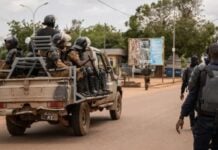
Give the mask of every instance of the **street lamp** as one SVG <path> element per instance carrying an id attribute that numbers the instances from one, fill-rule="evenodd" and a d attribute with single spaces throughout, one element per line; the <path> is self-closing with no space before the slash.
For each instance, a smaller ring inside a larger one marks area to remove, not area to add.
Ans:
<path id="1" fill-rule="evenodd" d="M 46 2 L 40 5 L 34 10 L 30 7 L 26 5 L 22 4 L 20 4 L 20 6 L 26 8 L 31 12 L 33 16 L 32 15 L 33 19 L 33 34 L 34 36 L 36 31 L 35 30 L 35 18 L 36 14 L 39 9 L 40 8 L 48 4 L 48 2 Z"/>
<path id="2" fill-rule="evenodd" d="M 173 46 L 172 51 L 173 55 L 172 62 L 173 60 L 172 65 L 172 72 L 173 84 L 175 81 L 175 50 L 176 52 L 175 44 L 176 40 L 175 42 L 176 38 L 176 26 L 175 28 L 176 24 L 175 19 L 176 18 L 175 11 L 175 7 L 174 0 L 173 0 L 174 14 L 173 30 Z"/>

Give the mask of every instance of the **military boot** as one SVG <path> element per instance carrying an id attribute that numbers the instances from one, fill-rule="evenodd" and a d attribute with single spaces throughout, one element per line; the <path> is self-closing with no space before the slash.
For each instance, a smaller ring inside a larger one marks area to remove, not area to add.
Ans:
<path id="1" fill-rule="evenodd" d="M 89 77 L 89 89 L 92 96 L 96 96 L 98 92 L 97 93 L 96 87 L 95 78 L 96 77 L 93 76 Z"/>
<path id="2" fill-rule="evenodd" d="M 89 85 L 87 76 L 82 79 L 83 81 L 81 82 L 83 82 L 82 86 L 83 84 L 83 89 L 82 94 L 85 96 L 91 96 L 90 89 L 89 90 Z"/>
<path id="3" fill-rule="evenodd" d="M 105 71 L 101 70 L 100 76 L 101 80 L 100 82 L 102 83 L 100 83 L 101 87 L 102 90 L 104 95 L 106 95 L 112 93 L 112 92 L 108 90 L 107 83 L 107 75 Z"/>

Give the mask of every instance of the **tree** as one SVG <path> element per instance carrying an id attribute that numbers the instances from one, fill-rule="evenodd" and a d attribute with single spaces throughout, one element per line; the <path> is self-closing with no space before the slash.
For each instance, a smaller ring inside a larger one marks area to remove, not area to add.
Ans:
<path id="1" fill-rule="evenodd" d="M 17 37 L 19 45 L 20 48 L 25 51 L 27 50 L 27 45 L 26 47 L 25 40 L 26 38 L 31 36 L 33 33 L 33 27 L 34 25 L 32 21 L 31 23 L 24 21 L 26 20 L 18 21 L 12 20 L 12 21 L 8 23 L 9 27 L 9 30 L 11 34 L 12 35 Z M 36 30 L 37 30 L 42 27 L 41 23 L 39 22 L 35 24 Z"/>
<path id="2" fill-rule="evenodd" d="M 82 26 L 83 20 L 81 20 L 73 19 L 71 23 L 71 26 L 70 27 L 66 27 L 64 30 L 66 33 L 70 35 L 72 39 L 71 40 L 73 43 L 81 34 L 82 30 Z"/>
<path id="3" fill-rule="evenodd" d="M 180 56 L 185 55 L 183 56 L 188 57 L 194 54 L 200 55 L 210 43 L 213 36 L 215 32 L 215 26 L 211 23 L 201 19 L 201 10 L 202 0 L 174 0 L 173 4 L 171 0 L 160 0 L 156 3 L 151 3 L 150 5 L 146 4 L 138 7 L 135 14 L 130 17 L 128 24 L 129 28 L 125 34 L 126 42 L 128 38 L 149 38 L 165 36 L 165 55 L 167 59 L 171 55 L 172 45 L 172 33 L 174 24 L 175 22 L 176 34 L 176 53 Z"/>
<path id="4" fill-rule="evenodd" d="M 81 28 L 82 22 L 83 21 L 78 20 L 74 20 L 72 21 L 72 25 L 70 28 L 66 28 L 65 31 L 67 33 L 71 35 L 73 41 L 81 35 L 82 36 L 86 36 L 90 38 L 92 45 L 93 46 L 99 48 L 104 48 L 104 40 L 105 42 L 105 48 L 124 48 L 124 41 L 122 33 L 119 31 L 117 31 L 115 27 L 105 24 L 106 25 L 98 24 L 85 28 Z"/>

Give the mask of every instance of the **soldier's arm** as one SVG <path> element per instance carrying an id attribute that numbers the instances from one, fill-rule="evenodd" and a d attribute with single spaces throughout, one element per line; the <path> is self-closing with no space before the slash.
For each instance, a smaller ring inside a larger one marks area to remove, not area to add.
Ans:
<path id="1" fill-rule="evenodd" d="M 182 83 L 181 90 L 181 94 L 184 94 L 185 90 L 188 85 L 188 84 L 187 81 L 188 83 L 187 79 L 188 81 L 187 76 L 187 72 L 188 74 L 187 69 L 185 69 L 182 77 Z"/>
<path id="2" fill-rule="evenodd" d="M 50 54 L 52 55 L 50 56 L 49 56 L 52 60 L 52 62 L 53 60 L 57 68 L 67 68 L 68 66 L 62 62 L 60 58 L 58 53 L 54 52 Z"/>
<path id="3" fill-rule="evenodd" d="M 16 56 L 17 51 L 16 50 L 13 50 L 9 51 L 6 57 L 5 63 L 8 65 L 11 65 L 13 62 Z"/>
<path id="4" fill-rule="evenodd" d="M 57 67 L 58 68 L 65 68 L 69 67 L 65 64 L 59 59 L 58 60 L 57 59 L 55 63 Z"/>
<path id="5" fill-rule="evenodd" d="M 78 54 L 76 52 L 72 51 L 68 54 L 68 55 L 72 62 L 73 61 L 77 66 L 81 67 L 88 63 L 90 60 L 89 59 L 87 60 L 81 61 Z"/>

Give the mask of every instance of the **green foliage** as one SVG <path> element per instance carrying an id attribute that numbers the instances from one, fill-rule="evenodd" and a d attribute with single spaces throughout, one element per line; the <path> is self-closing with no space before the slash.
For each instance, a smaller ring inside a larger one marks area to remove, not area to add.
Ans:
<path id="1" fill-rule="evenodd" d="M 10 30 L 11 35 L 13 35 L 17 37 L 19 42 L 19 47 L 25 51 L 27 50 L 27 45 L 26 47 L 25 40 L 26 38 L 31 36 L 33 33 L 33 26 L 34 26 L 33 22 L 29 23 L 24 20 L 20 22 L 21 21 L 17 21 L 13 20 L 12 21 L 8 23 L 9 27 L 9 32 Z M 41 23 L 39 22 L 35 24 L 36 31 L 40 28 L 42 27 Z"/>
<path id="2" fill-rule="evenodd" d="M 110 26 L 106 24 L 105 25 L 97 24 L 96 25 L 85 28 L 81 28 L 82 22 L 83 21 L 78 20 L 74 20 L 72 21 L 72 25 L 70 28 L 66 28 L 65 31 L 67 33 L 71 35 L 73 41 L 81 35 L 81 36 L 85 36 L 89 37 L 92 43 L 92 46 L 99 48 L 104 48 L 104 39 L 105 41 L 105 47 L 108 48 L 124 48 L 124 40 L 123 36 L 121 32 L 116 30 L 113 26 Z"/>
<path id="3" fill-rule="evenodd" d="M 211 23 L 204 20 L 200 20 L 201 16 L 200 15 L 201 10 L 202 0 L 175 0 L 173 4 L 171 0 L 160 0 L 156 3 L 152 3 L 151 5 L 146 4 L 138 7 L 136 11 L 135 15 L 131 16 L 128 23 L 129 28 L 125 35 L 125 40 L 127 45 L 127 38 L 147 38 L 160 37 L 165 36 L 165 57 L 167 58 L 171 55 L 172 51 L 173 31 L 174 23 L 175 21 L 176 37 L 176 53 L 180 56 L 184 55 L 185 57 L 189 57 L 194 54 L 201 56 L 200 55 L 210 43 L 215 32 L 215 26 Z"/>
<path id="4" fill-rule="evenodd" d="M 80 35 L 82 31 L 82 26 L 81 28 L 83 20 L 79 20 L 73 19 L 71 23 L 71 26 L 70 27 L 66 27 L 64 30 L 66 33 L 70 35 L 72 39 L 71 42 L 74 42 Z"/>
<path id="5" fill-rule="evenodd" d="M 7 51 L 4 47 L 0 47 L 0 60 L 4 60 L 6 57 Z"/>

